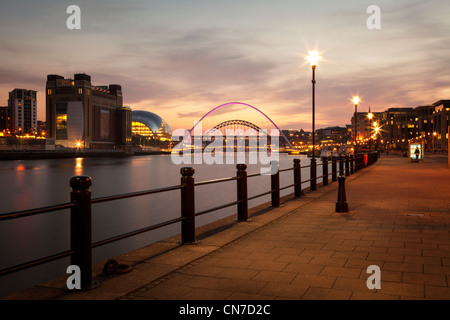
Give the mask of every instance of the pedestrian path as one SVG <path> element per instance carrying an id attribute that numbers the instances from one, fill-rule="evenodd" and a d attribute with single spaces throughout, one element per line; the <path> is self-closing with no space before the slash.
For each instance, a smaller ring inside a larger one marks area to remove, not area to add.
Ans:
<path id="1" fill-rule="evenodd" d="M 179 246 L 174 237 L 119 257 L 119 262 L 132 264 L 134 270 L 130 273 L 109 278 L 103 277 L 99 287 L 88 292 L 72 293 L 60 289 L 63 283 L 62 278 L 11 297 L 15 299 L 51 299 L 204 300 L 229 300 L 318 299 L 322 300 L 381 299 L 450 299 L 450 170 L 447 166 L 447 156 L 431 156 L 421 163 L 411 163 L 405 158 L 394 155 L 382 155 L 377 163 L 346 178 L 345 186 L 349 213 L 335 213 L 338 185 L 334 183 L 307 193 L 299 199 L 289 199 L 278 209 L 264 208 L 261 213 L 255 209 L 250 222 L 235 223 L 232 217 L 198 229 L 199 244 Z M 379 266 L 380 289 L 367 287 L 368 278 L 378 274 L 366 273 L 369 266 Z M 100 265 L 94 271 L 100 273 Z"/>

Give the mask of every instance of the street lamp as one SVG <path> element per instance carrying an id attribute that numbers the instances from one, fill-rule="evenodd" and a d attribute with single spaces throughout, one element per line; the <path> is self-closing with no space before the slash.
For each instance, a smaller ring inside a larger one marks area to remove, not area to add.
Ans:
<path id="1" fill-rule="evenodd" d="M 369 120 L 369 135 L 372 136 L 372 128 L 373 124 L 372 121 L 374 120 L 372 120 L 374 116 L 370 109 L 370 105 L 369 107 L 369 111 L 367 116 Z M 372 146 L 372 143 L 370 139 L 370 136 L 369 139 L 369 147 L 371 150 Z"/>
<path id="2" fill-rule="evenodd" d="M 321 57 L 317 51 L 311 51 L 306 59 L 309 60 L 312 70 L 312 142 L 313 146 L 312 150 L 311 169 L 311 190 L 316 190 L 316 170 L 315 147 L 315 82 L 316 84 L 315 77 L 315 71 L 318 61 Z"/>
<path id="3" fill-rule="evenodd" d="M 435 152 L 435 138 L 437 134 L 436 132 L 433 132 L 433 136 L 432 145 L 433 155 Z"/>
<path id="4" fill-rule="evenodd" d="M 358 133 L 357 135 L 358 129 L 357 111 L 357 106 L 360 100 L 358 96 L 354 96 L 352 100 L 355 106 L 354 118 L 355 120 L 355 132 L 354 136 L 355 140 L 355 151 L 357 151 L 357 147 Z"/>

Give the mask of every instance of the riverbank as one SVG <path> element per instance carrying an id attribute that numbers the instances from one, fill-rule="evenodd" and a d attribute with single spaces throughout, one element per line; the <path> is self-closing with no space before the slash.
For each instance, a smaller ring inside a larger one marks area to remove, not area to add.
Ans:
<path id="1" fill-rule="evenodd" d="M 168 151 L 133 151 L 131 153 L 119 150 L 94 150 L 72 149 L 59 149 L 57 150 L 0 150 L 0 161 L 5 160 L 26 160 L 47 159 L 70 158 L 104 157 L 121 157 L 145 155 L 170 154 Z"/>

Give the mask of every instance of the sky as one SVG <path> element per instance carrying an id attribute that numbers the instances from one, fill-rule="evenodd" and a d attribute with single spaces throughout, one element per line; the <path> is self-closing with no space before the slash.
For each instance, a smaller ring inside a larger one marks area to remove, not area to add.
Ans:
<path id="1" fill-rule="evenodd" d="M 8 92 L 16 88 L 38 90 L 38 120 L 45 120 L 45 83 L 47 74 L 58 74 L 71 79 L 76 72 L 90 74 L 93 85 L 121 84 L 125 104 L 135 110 L 147 110 L 160 115 L 173 129 L 191 128 L 196 121 L 213 108 L 229 102 L 239 102 L 252 105 L 265 113 L 282 129 L 311 129 L 312 115 L 311 68 L 305 58 L 310 50 L 317 50 L 322 57 L 316 69 L 315 119 L 317 128 L 348 125 L 355 109 L 351 97 L 360 95 L 359 111 L 383 111 L 391 107 L 412 107 L 431 104 L 442 99 L 450 99 L 450 2 L 446 0 L 419 1 L 415 0 L 351 0 L 347 1 L 255 0 L 132 0 L 128 1 L 102 0 L 81 1 L 17 0 L 2 3 L 0 14 L 0 105 L 7 105 Z M 81 12 L 81 30 L 69 30 L 65 24 L 70 15 L 65 12 L 69 5 L 79 5 Z M 374 13 L 366 13 L 370 4 L 380 7 L 381 29 L 369 29 L 366 22 Z"/>

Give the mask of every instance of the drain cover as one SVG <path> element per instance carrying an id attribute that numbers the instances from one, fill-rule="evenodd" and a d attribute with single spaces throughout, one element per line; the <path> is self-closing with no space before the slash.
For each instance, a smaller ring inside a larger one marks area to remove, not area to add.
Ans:
<path id="1" fill-rule="evenodd" d="M 425 215 L 422 213 L 409 213 L 406 215 L 411 216 L 415 216 L 420 217 Z"/>

